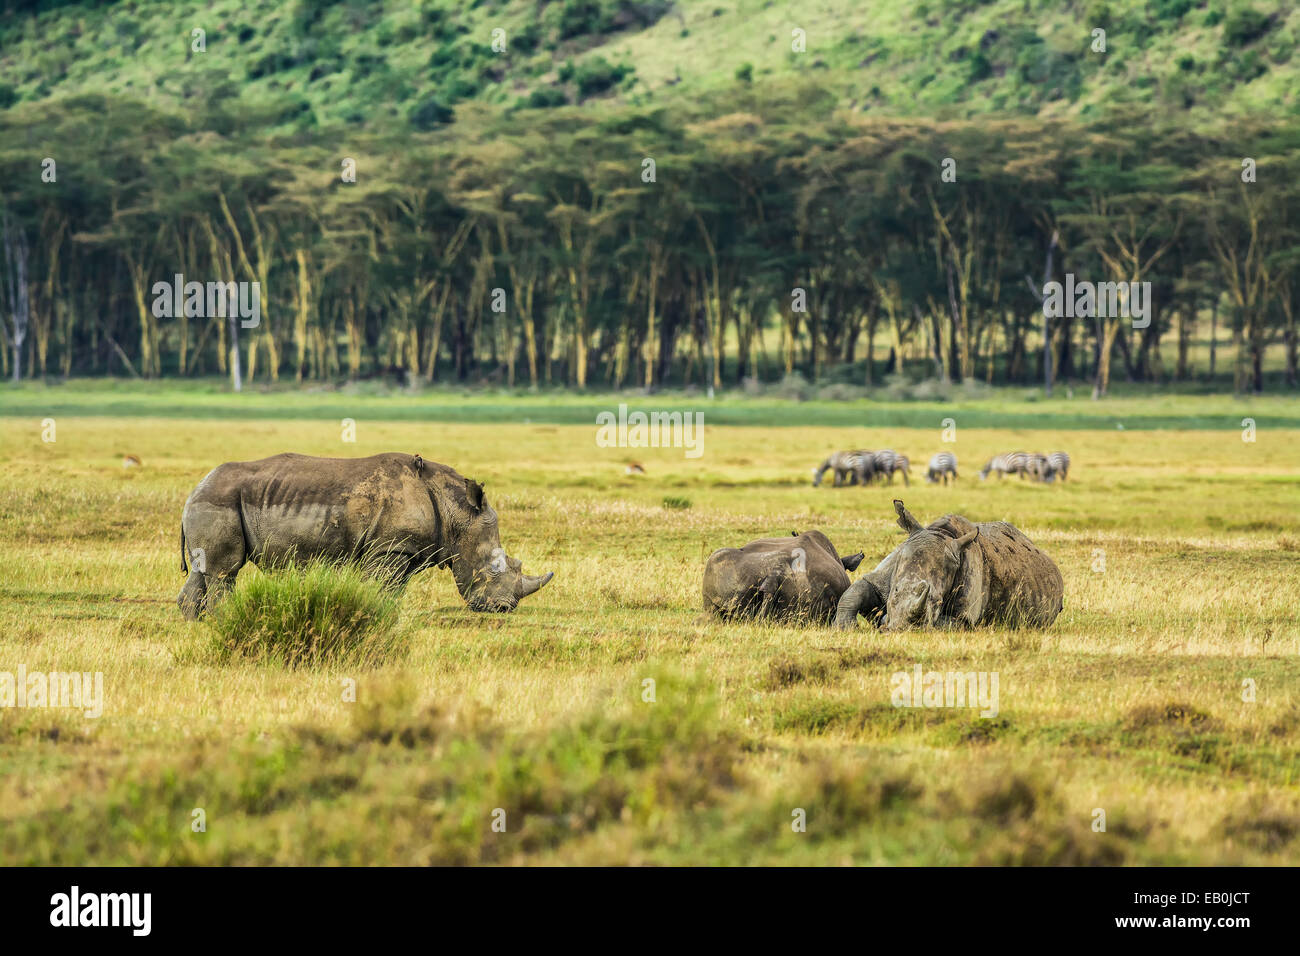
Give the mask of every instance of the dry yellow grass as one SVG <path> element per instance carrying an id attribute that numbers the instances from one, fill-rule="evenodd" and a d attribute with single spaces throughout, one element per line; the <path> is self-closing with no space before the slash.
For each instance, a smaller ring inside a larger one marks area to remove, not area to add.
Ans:
<path id="1" fill-rule="evenodd" d="M 708 427 L 703 458 L 690 462 L 676 449 L 598 449 L 593 426 L 361 423 L 356 444 L 342 444 L 336 422 L 59 418 L 56 443 L 42 443 L 39 420 L 0 417 L 0 671 L 103 671 L 104 716 L 88 721 L 72 710 L 0 708 L 0 862 L 678 862 L 682 863 L 1281 862 L 1293 859 L 1300 830 L 1300 715 L 1299 434 L 1262 431 L 1251 445 L 1234 432 L 963 431 L 946 447 L 935 430 Z M 417 576 L 402 602 L 411 653 L 378 671 L 298 670 L 215 664 L 198 651 L 206 631 L 179 618 L 179 513 L 186 494 L 212 465 L 287 450 L 337 457 L 415 451 L 483 481 L 501 519 L 503 545 L 532 571 L 556 570 L 556 581 L 510 616 L 479 616 L 463 608 L 447 574 Z M 866 571 L 899 540 L 889 499 L 897 494 L 922 521 L 949 511 L 1014 522 L 1056 559 L 1066 580 L 1065 612 L 1048 631 L 884 634 L 718 624 L 700 612 L 700 570 L 710 549 L 817 526 L 844 551 L 867 551 Z M 999 716 L 983 721 L 973 710 L 890 707 L 890 675 L 922 668 L 999 673 Z M 808 469 L 835 448 L 888 446 L 911 456 L 913 487 L 812 489 Z M 1017 448 L 1072 453 L 1071 481 L 1055 487 L 975 479 L 990 453 Z M 962 480 L 946 490 L 919 481 L 930 453 L 946 448 L 958 454 Z M 490 829 L 496 808 L 509 820 L 504 834 Z M 790 829 L 798 808 L 807 812 L 807 832 Z M 205 832 L 192 830 L 193 809 L 204 809 Z M 643 702 L 644 680 L 655 680 L 655 703 Z M 645 463 L 646 475 L 624 474 L 631 459 Z M 1106 811 L 1106 832 L 1093 831 L 1096 809 Z M 346 681 L 357 681 L 357 702 L 343 699 Z"/>

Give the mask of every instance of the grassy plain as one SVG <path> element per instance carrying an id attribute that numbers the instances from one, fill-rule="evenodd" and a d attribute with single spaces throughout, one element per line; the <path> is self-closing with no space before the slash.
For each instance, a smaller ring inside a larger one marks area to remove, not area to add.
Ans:
<path id="1" fill-rule="evenodd" d="M 440 393 L 435 402 L 397 395 L 222 394 L 76 383 L 65 389 L 30 387 L 0 393 L 0 671 L 103 671 L 104 715 L 88 720 L 72 709 L 0 708 L 0 863 L 723 863 L 727 864 L 1292 863 L 1300 843 L 1300 437 L 1290 405 L 1206 397 L 1027 403 L 1017 391 L 962 404 L 680 402 L 706 412 L 703 457 L 689 461 L 679 449 L 598 449 L 591 407 L 663 407 L 657 398 L 546 399 Z M 204 654 L 207 627 L 181 621 L 178 522 L 185 495 L 214 464 L 287 450 L 335 457 L 413 451 L 485 482 L 508 551 L 556 580 L 511 616 L 483 616 L 465 610 L 445 572 L 417 576 L 400 606 L 410 652 L 376 670 L 223 664 Z M 953 510 L 977 520 L 1011 519 L 1058 561 L 1066 582 L 1065 611 L 1049 631 L 914 632 L 903 635 L 716 623 L 700 612 L 700 568 L 712 548 L 817 526 L 845 552 L 866 550 L 866 570 L 900 540 L 889 501 L 897 494 L 922 521 Z M 999 713 L 890 706 L 891 674 L 923 670 L 999 673 Z M 911 456 L 916 477 L 909 488 L 811 488 L 808 469 L 835 448 L 890 446 Z M 1070 451 L 1075 463 L 1069 483 L 979 482 L 974 474 L 990 453 L 1017 448 Z M 962 478 L 954 488 L 924 486 L 919 477 L 930 454 L 947 447 L 959 456 Z M 1258 416 L 1257 441 L 1242 442 L 1241 415 Z M 957 442 L 941 444 L 939 419 L 957 419 Z M 347 408 L 357 423 L 355 444 L 339 440 Z M 41 440 L 45 417 L 54 418 L 55 442 Z M 623 473 L 635 458 L 647 474 Z"/>

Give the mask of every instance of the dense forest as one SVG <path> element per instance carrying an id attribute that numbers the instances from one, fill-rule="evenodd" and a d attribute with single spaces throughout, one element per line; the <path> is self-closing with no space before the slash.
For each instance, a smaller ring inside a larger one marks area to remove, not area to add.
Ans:
<path id="1" fill-rule="evenodd" d="M 563 36 L 569 4 L 538 4 L 533 33 L 466 35 L 437 7 L 416 7 L 404 21 L 449 93 L 411 96 L 403 122 L 355 122 L 288 94 L 249 102 L 234 81 L 209 77 L 179 100 L 120 89 L 43 89 L 10 44 L 0 69 L 27 82 L 0 86 L 0 292 L 5 376 L 229 376 L 234 383 L 348 379 L 389 373 L 410 381 L 592 388 L 689 384 L 714 388 L 799 374 L 811 381 L 872 385 L 893 374 L 993 383 L 1089 382 L 1101 397 L 1115 376 L 1159 383 L 1215 373 L 1190 362 L 1192 338 L 1207 323 L 1232 360 L 1220 369 L 1237 391 L 1297 388 L 1296 314 L 1300 301 L 1300 132 L 1294 108 L 1220 118 L 1214 110 L 1117 103 L 1105 110 L 1028 109 L 930 116 L 848 102 L 815 68 L 756 75 L 752 67 L 669 102 L 635 89 L 622 65 L 562 57 L 589 33 Z M 1143 329 L 1122 316 L 1060 317 L 1044 325 L 1043 287 L 1070 274 L 1082 281 L 1151 282 L 1151 322 Z M 202 283 L 258 282 L 261 310 L 255 327 L 157 292 L 177 276 Z M 321 51 L 333 4 L 297 4 L 275 27 L 301 37 L 283 68 L 344 75 Z M 509 80 L 493 63 L 552 47 L 550 82 L 511 98 L 469 95 Z M 1212 23 L 1218 45 L 1241 52 L 1276 36 L 1279 23 L 1235 13 Z M 31 23 L 67 14 L 67 4 L 40 13 L 11 6 L 0 40 L 32 39 Z M 964 69 L 973 85 L 1000 67 L 980 50 L 1000 42 L 975 32 Z M 586 26 L 603 37 L 662 20 L 666 9 L 622 3 L 608 9 L 645 11 L 646 24 L 611 19 Z M 170 47 L 186 60 L 214 55 L 218 36 L 192 37 L 186 24 Z M 373 73 L 393 79 L 382 53 L 366 66 L 347 67 L 358 89 Z M 85 15 L 128 22 L 136 4 L 85 8 Z M 226 34 L 223 58 L 238 57 L 239 29 Z M 249 57 L 248 77 L 280 66 Z M 1032 87 L 1039 60 L 1017 68 Z M 1089 31 L 1079 27 L 1080 58 L 1088 55 Z M 356 30 L 380 29 L 357 13 Z M 346 104 L 347 82 L 331 95 Z"/>

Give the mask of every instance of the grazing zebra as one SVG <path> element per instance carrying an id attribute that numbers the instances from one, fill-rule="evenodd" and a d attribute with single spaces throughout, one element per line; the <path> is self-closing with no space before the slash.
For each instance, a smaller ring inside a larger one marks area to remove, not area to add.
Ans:
<path id="1" fill-rule="evenodd" d="M 1050 454 L 1047 456 L 1050 469 L 1053 477 L 1059 476 L 1062 481 L 1068 480 L 1068 473 L 1070 466 L 1070 456 L 1061 450 Z"/>
<path id="2" fill-rule="evenodd" d="M 826 471 L 833 470 L 833 487 L 839 487 L 845 483 L 866 485 L 870 483 L 875 471 L 872 454 L 864 451 L 842 451 L 833 453 L 820 466 L 813 469 L 813 487 L 819 486 Z"/>
<path id="3" fill-rule="evenodd" d="M 1035 453 L 1029 455 L 1025 468 L 1021 475 L 1022 479 L 1026 477 L 1044 483 L 1051 483 L 1055 476 L 1048 457 L 1040 454 Z"/>
<path id="4" fill-rule="evenodd" d="M 894 471 L 902 471 L 905 486 L 909 486 L 910 462 L 906 456 L 899 455 L 891 449 L 884 449 L 873 453 L 873 460 L 875 473 L 880 475 L 883 481 L 884 476 L 888 475 L 889 482 L 892 486 Z"/>
<path id="5" fill-rule="evenodd" d="M 1024 452 L 1016 452 L 1008 454 L 994 455 L 979 473 L 980 480 L 986 479 L 990 473 L 995 473 L 1000 479 L 1007 474 L 1019 474 L 1023 476 L 1026 467 L 1031 456 Z"/>
<path id="6" fill-rule="evenodd" d="M 938 483 L 947 484 L 950 478 L 955 482 L 958 477 L 956 456 L 950 452 L 941 452 L 934 455 L 930 460 L 925 481 L 931 484 Z"/>

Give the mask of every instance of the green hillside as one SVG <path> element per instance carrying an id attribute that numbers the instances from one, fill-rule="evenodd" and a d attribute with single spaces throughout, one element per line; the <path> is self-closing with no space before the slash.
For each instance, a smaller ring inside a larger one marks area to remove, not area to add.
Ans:
<path id="1" fill-rule="evenodd" d="M 164 108 L 224 104 L 226 115 L 283 129 L 343 126 L 440 125 L 473 103 L 541 110 L 603 99 L 671 105 L 750 85 L 758 97 L 801 77 L 813 79 L 847 109 L 956 117 L 991 112 L 1082 116 L 1122 104 L 1204 112 L 1295 112 L 1300 79 L 1293 58 L 1300 8 L 1282 0 L 1252 0 L 1250 4 L 1161 0 L 1152 3 L 923 0 L 826 0 L 804 4 L 772 0 L 585 0 L 452 3 L 447 0 L 372 3 L 257 0 L 174 3 L 52 4 L 8 1 L 0 32 L 0 106 L 90 92 L 134 94 Z M 1093 52 L 1093 29 L 1106 30 L 1106 53 Z M 796 29 L 804 31 L 804 52 L 794 51 Z M 203 51 L 195 51 L 194 29 L 203 29 Z"/>

